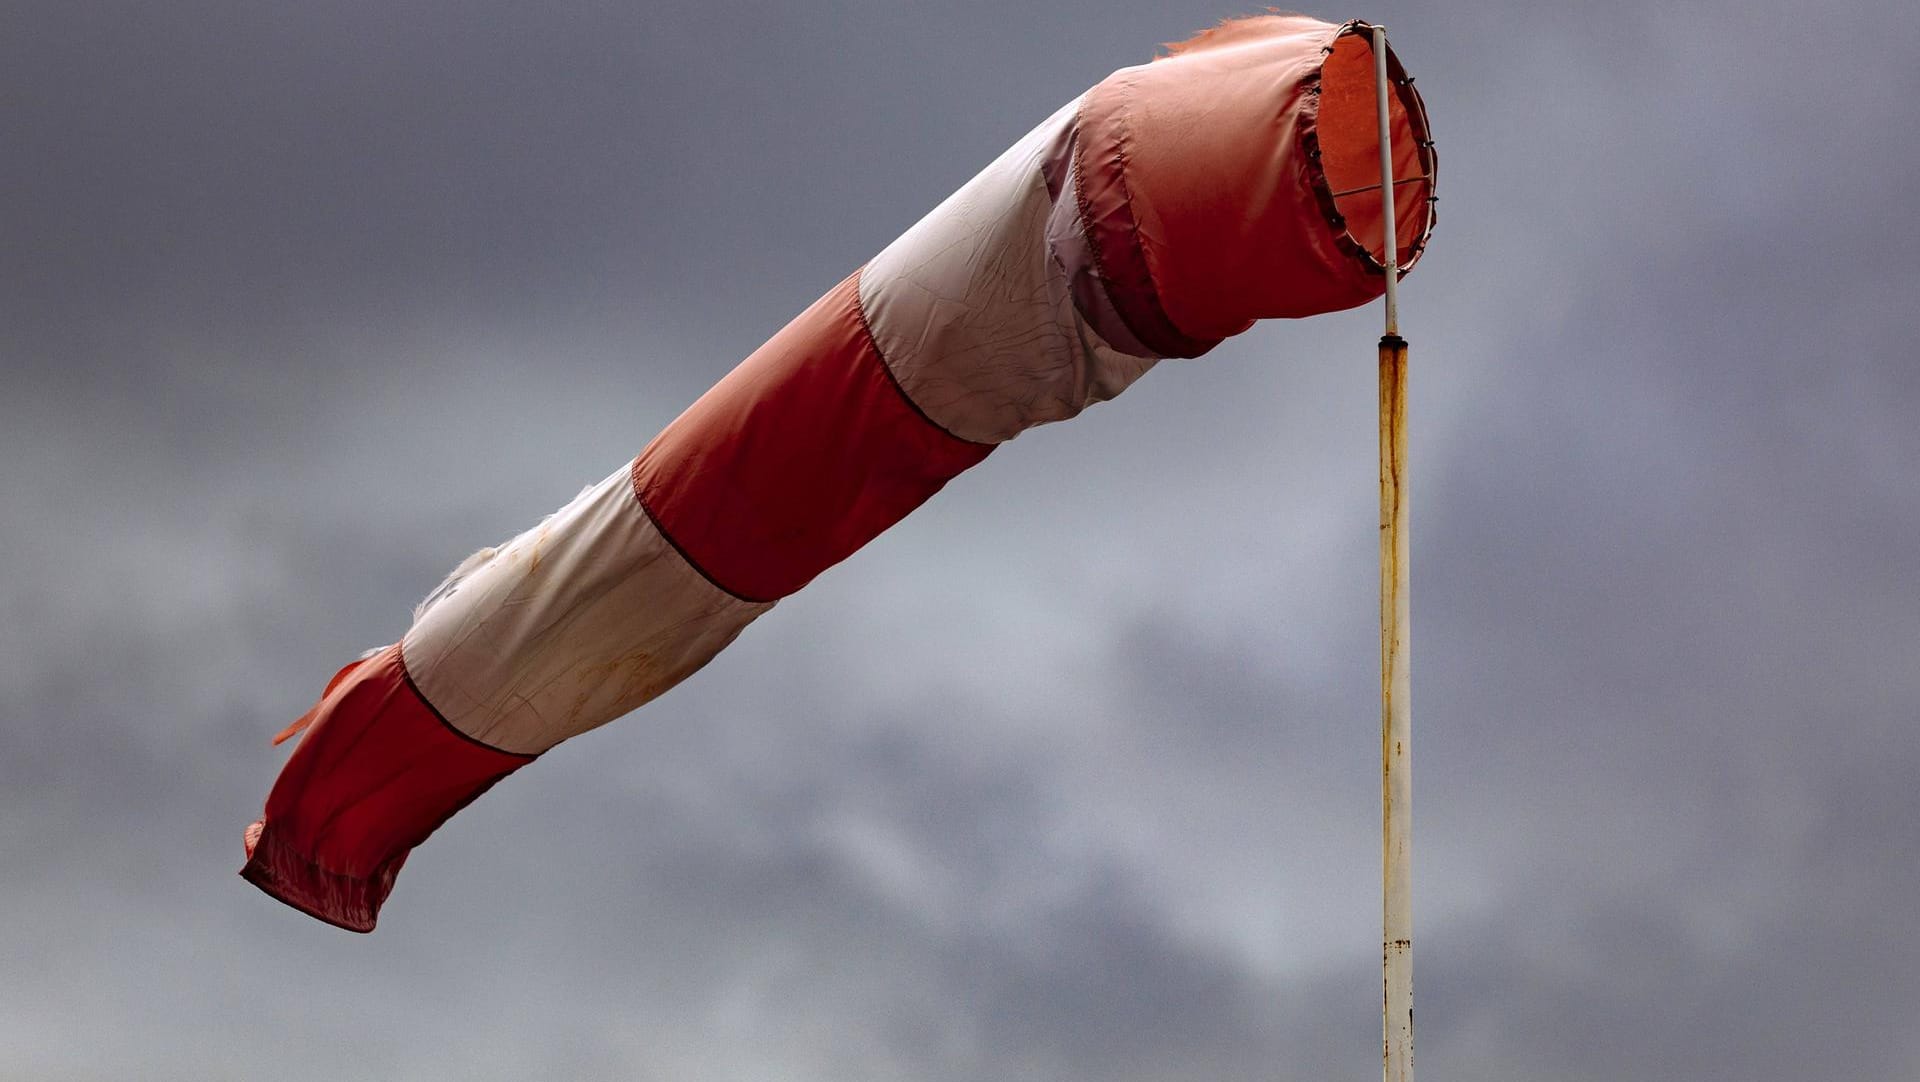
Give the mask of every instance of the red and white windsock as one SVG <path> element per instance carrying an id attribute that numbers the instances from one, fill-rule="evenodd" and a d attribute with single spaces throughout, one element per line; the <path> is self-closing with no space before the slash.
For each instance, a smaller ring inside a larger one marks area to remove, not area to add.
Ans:
<path id="1" fill-rule="evenodd" d="M 346 929 L 369 931 L 408 853 L 457 810 L 552 746 L 636 709 L 699 669 L 762 613 L 889 527 L 1005 440 L 1117 395 L 1163 357 L 1196 357 L 1263 317 L 1304 317 L 1363 304 L 1384 291 L 1379 148 L 1372 45 L 1361 22 L 1338 26 L 1297 15 L 1229 21 L 1147 64 L 1120 70 L 1053 114 L 942 204 L 772 337 L 624 465 L 531 530 L 466 562 L 421 605 L 403 639 L 341 670 L 312 710 L 285 733 L 304 733 L 246 838 L 245 878 L 285 903 Z M 1390 59 L 1399 266 L 1415 262 L 1431 228 L 1434 157 L 1421 102 L 1396 61 Z"/>

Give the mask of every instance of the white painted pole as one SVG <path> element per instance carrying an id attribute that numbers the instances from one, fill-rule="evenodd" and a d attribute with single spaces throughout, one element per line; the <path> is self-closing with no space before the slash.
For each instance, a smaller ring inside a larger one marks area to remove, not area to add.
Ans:
<path id="1" fill-rule="evenodd" d="M 1413 1082 L 1412 938 L 1410 845 L 1411 839 L 1409 604 L 1408 581 L 1410 549 L 1407 525 L 1406 448 L 1407 345 L 1398 333 L 1397 286 L 1398 275 L 1388 67 L 1384 26 L 1371 29 L 1375 59 L 1382 179 L 1385 279 L 1385 332 L 1379 343 L 1381 643 L 1382 662 L 1383 1082 Z"/>

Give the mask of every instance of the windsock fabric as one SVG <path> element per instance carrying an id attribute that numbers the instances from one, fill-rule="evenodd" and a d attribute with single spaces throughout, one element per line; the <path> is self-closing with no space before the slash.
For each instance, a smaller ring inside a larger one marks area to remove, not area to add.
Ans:
<path id="1" fill-rule="evenodd" d="M 1006 440 L 1117 395 L 1162 358 L 1198 356 L 1260 318 L 1304 316 L 1357 306 L 1385 290 L 1373 53 L 1362 22 L 1336 26 L 1298 15 L 1229 21 L 1150 63 L 1119 71 L 1049 117 L 936 209 L 771 338 L 622 467 L 524 534 L 465 563 L 425 601 L 402 640 L 340 670 L 312 710 L 283 733 L 302 736 L 246 838 L 244 877 L 283 902 L 340 927 L 369 932 L 406 856 L 452 814 L 552 746 L 638 708 L 697 671 L 761 614 L 892 525 Z M 1398 252 L 1403 268 L 1417 260 L 1431 227 L 1434 157 L 1419 96 L 1390 56 Z"/>

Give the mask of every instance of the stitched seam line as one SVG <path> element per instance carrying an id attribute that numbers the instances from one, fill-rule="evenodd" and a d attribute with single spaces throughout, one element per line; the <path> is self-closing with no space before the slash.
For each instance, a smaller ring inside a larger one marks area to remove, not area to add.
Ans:
<path id="1" fill-rule="evenodd" d="M 866 266 L 855 271 L 852 307 L 868 345 L 889 382 L 913 412 L 929 425 L 944 435 L 960 443 L 991 449 L 999 444 L 969 440 L 956 434 L 928 415 L 907 391 L 887 359 L 873 331 L 866 311 L 860 286 Z"/>
<path id="2" fill-rule="evenodd" d="M 664 526 L 648 505 L 643 495 L 639 469 L 642 456 L 635 458 L 630 468 L 630 488 L 636 504 L 655 530 L 675 553 L 704 580 L 728 597 L 750 604 L 774 604 L 779 598 L 758 598 L 739 593 L 722 583 L 686 550 Z"/>
<path id="3" fill-rule="evenodd" d="M 1130 134 L 1118 105 L 1107 109 L 1109 123 L 1115 131 L 1113 158 L 1115 182 L 1121 197 L 1119 210 L 1125 217 L 1125 241 L 1138 260 L 1135 288 L 1144 299 L 1136 315 L 1154 324 L 1150 332 L 1143 334 L 1137 320 L 1128 316 L 1128 308 L 1108 288 L 1108 296 L 1122 322 L 1141 344 L 1165 357 L 1188 357 L 1202 355 L 1221 341 L 1196 339 L 1182 332 L 1166 313 L 1141 242 L 1139 220 L 1133 209 L 1133 198 L 1127 177 L 1127 154 L 1125 144 Z M 1077 203 L 1080 207 L 1082 228 L 1088 231 L 1089 245 L 1104 288 L 1113 279 L 1091 224 L 1080 151 L 1087 144 L 1077 141 L 1074 159 Z"/>
<path id="4" fill-rule="evenodd" d="M 485 750 L 519 759 L 522 765 L 538 758 L 541 752 L 530 753 L 516 752 L 497 747 L 468 734 L 452 724 L 421 690 L 406 663 L 403 641 L 395 644 L 396 660 L 406 686 L 427 709 L 430 714 L 452 733 L 460 739 Z"/>

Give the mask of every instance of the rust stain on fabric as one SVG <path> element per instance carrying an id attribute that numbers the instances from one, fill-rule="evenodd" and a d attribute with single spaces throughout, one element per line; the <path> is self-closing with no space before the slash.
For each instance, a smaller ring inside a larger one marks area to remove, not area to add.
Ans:
<path id="1" fill-rule="evenodd" d="M 610 685 L 617 689 L 612 697 L 619 713 L 631 709 L 656 696 L 661 690 L 662 675 L 650 650 L 634 650 L 610 659 L 585 665 L 579 671 L 581 687 L 567 713 L 569 724 L 578 724 L 594 700 L 607 700 L 600 692 Z"/>
<path id="2" fill-rule="evenodd" d="M 531 547 L 531 557 L 528 573 L 530 577 L 539 573 L 541 567 L 542 547 L 548 540 L 551 526 L 544 522 L 539 528 Z"/>

